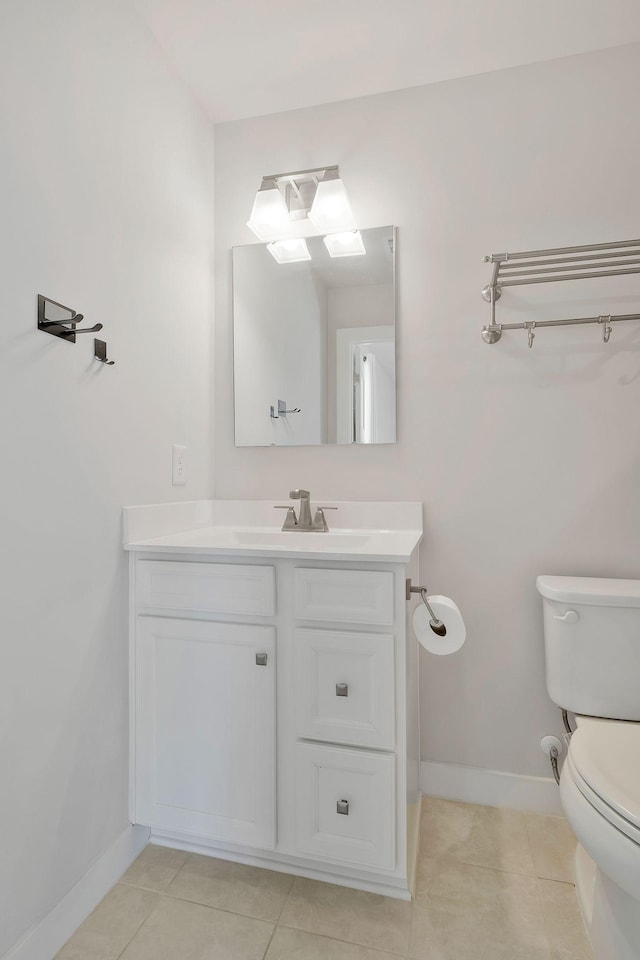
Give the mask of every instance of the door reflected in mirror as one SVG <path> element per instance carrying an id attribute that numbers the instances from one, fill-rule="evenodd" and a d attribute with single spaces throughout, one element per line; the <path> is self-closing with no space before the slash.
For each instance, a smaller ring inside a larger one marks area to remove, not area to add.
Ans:
<path id="1" fill-rule="evenodd" d="M 341 241 L 326 244 L 322 236 L 305 238 L 309 258 L 295 261 L 282 260 L 283 249 L 270 250 L 268 244 L 255 244 L 233 248 L 235 444 L 239 446 L 393 443 L 396 437 L 395 302 L 395 232 L 392 226 L 360 230 L 361 243 L 350 234 Z M 353 255 L 342 250 L 358 250 Z"/>

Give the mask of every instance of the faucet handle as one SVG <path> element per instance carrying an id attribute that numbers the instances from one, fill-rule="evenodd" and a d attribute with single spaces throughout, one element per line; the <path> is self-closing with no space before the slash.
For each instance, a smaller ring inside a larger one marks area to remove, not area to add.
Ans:
<path id="1" fill-rule="evenodd" d="M 319 506 L 316 509 L 313 521 L 313 527 L 324 532 L 328 532 L 329 530 L 324 511 L 327 510 L 336 510 L 339 508 L 330 506 L 326 507 Z"/>
<path id="2" fill-rule="evenodd" d="M 298 524 L 298 520 L 294 508 L 289 505 L 274 506 L 274 509 L 286 510 L 287 512 L 282 528 L 282 530 L 287 530 L 296 528 Z"/>

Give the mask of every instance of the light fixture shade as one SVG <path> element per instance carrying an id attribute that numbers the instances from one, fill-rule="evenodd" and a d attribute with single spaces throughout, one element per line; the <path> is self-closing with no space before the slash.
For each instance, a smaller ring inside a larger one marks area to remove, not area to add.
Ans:
<path id="1" fill-rule="evenodd" d="M 256 194 L 250 218 L 247 225 L 259 240 L 265 241 L 287 234 L 290 223 L 286 201 L 273 181 L 273 187 L 261 188 Z"/>
<path id="2" fill-rule="evenodd" d="M 314 200 L 308 215 L 309 219 L 319 231 L 329 233 L 336 233 L 344 231 L 354 230 L 356 226 L 349 202 L 346 190 L 342 181 L 339 177 L 326 180 L 321 180 L 318 184 Z"/>
<path id="3" fill-rule="evenodd" d="M 311 260 L 311 255 L 308 249 L 306 241 L 302 238 L 279 240 L 268 244 L 267 248 L 271 254 L 278 263 L 290 263 Z"/>
<path id="4" fill-rule="evenodd" d="M 329 253 L 332 258 L 352 256 L 365 255 L 366 252 L 361 234 L 358 230 L 332 234 L 328 235 L 323 238 L 324 243 Z"/>

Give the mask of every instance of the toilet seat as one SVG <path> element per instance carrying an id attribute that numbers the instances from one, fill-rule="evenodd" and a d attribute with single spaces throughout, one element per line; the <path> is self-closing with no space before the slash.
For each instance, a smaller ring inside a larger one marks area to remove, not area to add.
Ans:
<path id="1" fill-rule="evenodd" d="M 574 782 L 587 801 L 615 827 L 636 843 L 640 845 L 640 723 L 581 717 L 578 721 L 578 728 L 571 739 L 567 761 L 568 770 Z"/>
<path id="2" fill-rule="evenodd" d="M 560 779 L 561 800 L 566 815 L 579 842 L 603 873 L 635 901 L 640 901 L 640 723 L 578 717 L 578 728 L 571 738 L 568 755 Z"/>

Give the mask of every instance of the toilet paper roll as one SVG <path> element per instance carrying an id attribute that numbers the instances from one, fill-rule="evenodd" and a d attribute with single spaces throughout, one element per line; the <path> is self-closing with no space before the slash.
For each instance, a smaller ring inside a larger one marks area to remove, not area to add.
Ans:
<path id="1" fill-rule="evenodd" d="M 461 648 L 466 638 L 466 628 L 460 610 L 453 600 L 445 596 L 429 596 L 428 600 L 436 617 L 443 622 L 446 628 L 446 636 L 440 636 L 434 632 L 430 625 L 430 615 L 425 605 L 421 602 L 416 608 L 413 615 L 413 625 L 416 636 L 420 644 L 431 653 L 439 655 L 447 655 L 455 652 Z"/>

